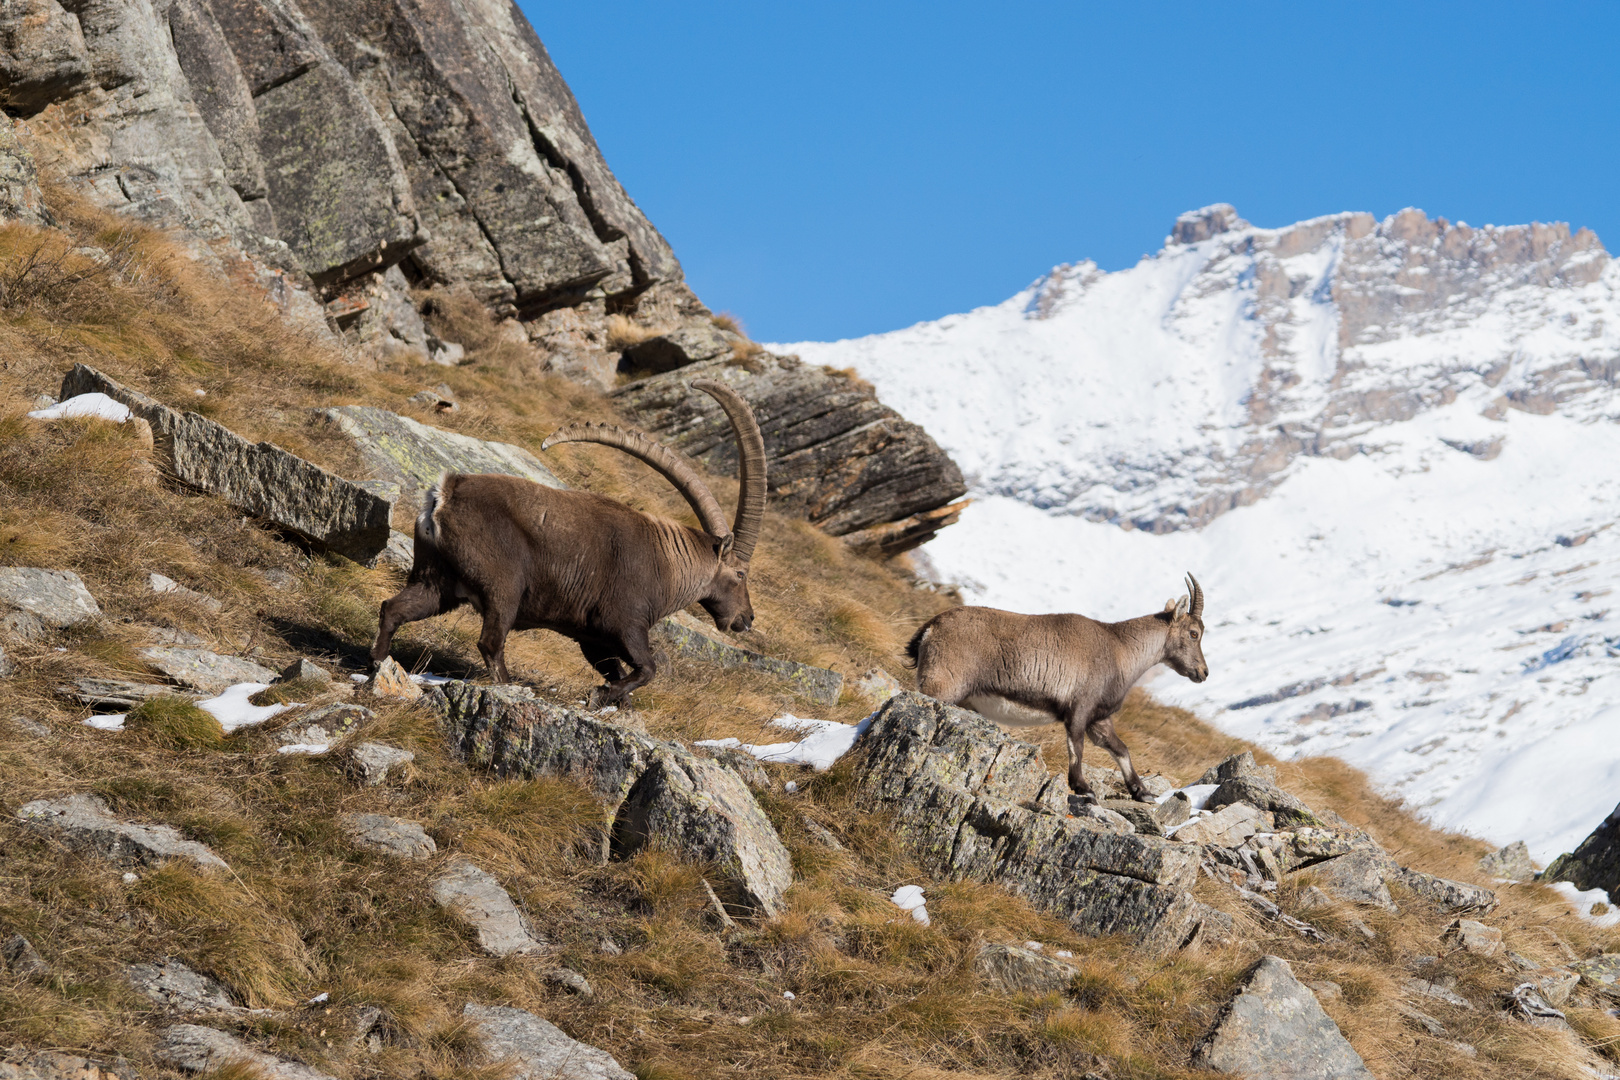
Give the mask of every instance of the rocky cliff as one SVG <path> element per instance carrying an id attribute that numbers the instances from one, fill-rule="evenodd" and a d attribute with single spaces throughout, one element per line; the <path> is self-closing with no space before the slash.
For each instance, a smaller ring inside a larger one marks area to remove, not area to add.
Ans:
<path id="1" fill-rule="evenodd" d="M 608 390 L 626 373 L 669 370 L 702 360 L 757 355 L 757 347 L 719 325 L 686 286 L 674 252 L 613 177 L 571 93 L 532 27 L 511 0 L 23 0 L 0 8 L 0 215 L 39 225 L 50 220 L 39 182 L 68 184 L 102 207 L 187 234 L 194 253 L 268 298 L 315 333 L 341 335 L 363 363 L 457 363 L 461 344 L 439 340 L 423 321 L 444 292 L 468 294 L 504 322 L 501 332 L 536 349 L 541 367 Z M 833 436 L 864 429 L 868 435 L 817 442 L 816 454 L 772 458 L 798 510 L 838 534 L 894 525 L 856 540 L 862 550 L 889 555 L 920 543 L 954 516 L 936 512 L 964 492 L 954 464 L 927 435 L 880 405 L 870 390 L 839 394 L 817 368 L 804 370 L 789 393 L 792 412 L 815 415 Z M 851 476 L 879 476 L 886 492 L 849 511 Z M 741 391 L 783 408 L 781 381 Z"/>

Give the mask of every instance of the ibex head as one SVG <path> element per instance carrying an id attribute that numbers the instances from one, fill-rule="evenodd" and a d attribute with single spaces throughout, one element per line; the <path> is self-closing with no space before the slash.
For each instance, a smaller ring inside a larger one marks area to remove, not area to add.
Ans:
<path id="1" fill-rule="evenodd" d="M 766 456 L 761 430 L 747 402 L 728 385 L 714 380 L 696 380 L 689 385 L 713 397 L 728 416 L 739 444 L 739 495 L 734 524 L 728 525 L 717 500 L 685 458 L 639 432 L 608 425 L 581 423 L 562 428 L 542 443 L 542 449 L 564 442 L 587 441 L 609 445 L 633 455 L 665 476 L 690 505 L 713 546 L 713 577 L 705 594 L 697 599 L 721 631 L 742 632 L 751 629 L 754 618 L 747 582 L 749 563 L 759 536 L 766 499 Z"/>
<path id="2" fill-rule="evenodd" d="M 1208 676 L 1208 666 L 1202 652 L 1202 640 L 1204 629 L 1202 618 L 1204 599 L 1201 587 L 1189 572 L 1187 576 L 1188 594 L 1177 600 L 1168 600 L 1161 616 L 1170 623 L 1163 661 L 1179 674 L 1196 683 L 1202 683 Z"/>

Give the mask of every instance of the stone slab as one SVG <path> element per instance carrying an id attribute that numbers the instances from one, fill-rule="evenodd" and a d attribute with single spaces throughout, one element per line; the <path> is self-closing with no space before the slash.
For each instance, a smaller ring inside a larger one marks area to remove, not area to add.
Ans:
<path id="1" fill-rule="evenodd" d="M 537 954 L 545 949 L 546 942 L 534 934 L 527 917 L 516 905 L 509 894 L 492 875 L 466 860 L 455 860 L 431 884 L 431 894 L 435 902 L 474 929 L 481 949 L 492 956 L 501 957 Z"/>
<path id="2" fill-rule="evenodd" d="M 415 822 L 386 815 L 367 813 L 351 813 L 338 816 L 339 823 L 351 842 L 362 849 L 393 857 L 420 861 L 428 859 L 437 851 L 436 842 Z"/>
<path id="3" fill-rule="evenodd" d="M 1252 969 L 1238 995 L 1223 1012 L 1209 1036 L 1194 1049 L 1193 1065 L 1253 1080 L 1374 1080 L 1373 1075 L 1310 991 L 1295 978 L 1287 961 L 1267 955 Z"/>
<path id="4" fill-rule="evenodd" d="M 654 633 L 675 656 L 712 663 L 724 668 L 746 668 L 776 677 L 810 700 L 822 704 L 836 704 L 842 691 L 845 676 L 833 671 L 765 655 L 728 643 L 720 634 L 698 624 L 696 619 L 683 612 L 660 621 L 654 628 Z"/>
<path id="5" fill-rule="evenodd" d="M 382 409 L 363 406 L 343 406 L 325 409 L 322 414 L 356 445 L 364 462 L 377 476 L 400 485 L 402 491 L 415 501 L 446 472 L 478 474 L 493 473 L 519 476 L 548 487 L 559 488 L 566 486 L 537 458 L 524 448 L 508 443 L 484 440 L 433 427 Z"/>
<path id="6" fill-rule="evenodd" d="M 197 490 L 220 496 L 233 506 L 332 551 L 363 563 L 373 560 L 387 545 L 392 507 L 388 501 L 269 442 L 252 443 L 219 424 L 197 414 L 172 409 L 86 365 L 78 364 L 63 378 L 62 399 L 98 391 L 121 402 L 152 426 L 160 463 L 176 479 Z"/>
<path id="7" fill-rule="evenodd" d="M 463 1018 L 477 1034 L 489 1059 L 507 1064 L 511 1080 L 552 1080 L 557 1077 L 572 1080 L 634 1080 L 633 1074 L 624 1069 L 607 1052 L 575 1040 L 550 1023 L 526 1011 L 508 1007 L 482 1005 L 469 1003 L 463 1009 Z"/>
<path id="8" fill-rule="evenodd" d="M 48 633 L 67 629 L 93 621 L 101 616 L 101 609 L 80 578 L 74 572 L 28 567 L 0 567 L 0 632 L 26 640 L 39 640 Z"/>
<path id="9" fill-rule="evenodd" d="M 250 661 L 236 657 L 220 655 L 207 650 L 171 647 L 151 647 L 140 651 L 143 660 L 179 685 L 207 694 L 218 694 L 233 685 L 247 683 L 272 684 L 277 678 L 276 672 Z"/>
<path id="10" fill-rule="evenodd" d="M 204 844 L 184 839 L 176 829 L 167 825 L 144 825 L 123 821 L 114 817 L 103 800 L 94 795 L 76 794 L 60 798 L 35 800 L 16 810 L 17 821 L 51 834 L 73 849 L 93 853 L 121 864 L 152 864 L 171 857 L 187 858 L 203 869 L 228 870 L 226 863 Z"/>
<path id="11" fill-rule="evenodd" d="M 197 1025 L 184 1024 L 168 1027 L 160 1034 L 154 1054 L 159 1061 L 189 1073 L 216 1072 L 231 1066 L 248 1067 L 265 1080 L 335 1080 L 330 1075 L 307 1065 L 273 1056 L 253 1048 L 235 1036 L 216 1029 Z"/>

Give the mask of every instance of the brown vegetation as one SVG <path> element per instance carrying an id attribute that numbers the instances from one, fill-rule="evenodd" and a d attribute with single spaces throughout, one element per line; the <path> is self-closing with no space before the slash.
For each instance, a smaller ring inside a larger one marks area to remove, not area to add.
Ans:
<path id="1" fill-rule="evenodd" d="M 1115 940 L 1087 940 L 994 887 L 929 883 L 881 819 L 854 811 L 851 760 L 814 777 L 770 766 L 801 789 L 761 796 L 793 856 L 797 880 L 783 917 L 731 931 L 715 924 L 698 868 L 656 851 L 602 863 L 603 808 L 585 791 L 563 780 L 499 781 L 452 762 L 427 712 L 388 704 L 364 735 L 416 753 L 404 782 L 362 789 L 344 775 L 339 758 L 279 755 L 273 729 L 298 714 L 224 737 L 174 700 L 142 706 L 121 734 L 92 731 L 55 688 L 72 676 L 129 677 L 151 635 L 180 631 L 276 667 L 304 655 L 333 668 L 356 668 L 398 574 L 298 550 L 215 499 L 138 481 L 147 452 L 126 428 L 94 420 L 41 424 L 22 414 L 75 361 L 355 477 L 362 474 L 352 450 L 309 417 L 312 406 L 351 402 L 397 408 L 425 382 L 449 381 L 463 407 L 435 423 L 531 447 L 566 420 L 616 418 L 602 396 L 542 373 L 533 349 L 496 335 L 482 311 L 447 303 L 435 317 L 454 322 L 472 354 L 465 367 L 370 371 L 284 325 L 265 304 L 178 254 L 165 236 L 100 215 L 55 194 L 62 232 L 0 226 L 0 281 L 35 280 L 27 302 L 0 306 L 0 563 L 74 569 L 107 610 L 101 628 L 14 650 L 21 673 L 0 683 L 0 930 L 27 935 L 53 969 L 43 980 L 0 975 L 0 1043 L 126 1055 L 147 1076 L 169 1076 L 149 1056 L 165 1015 L 122 980 L 122 965 L 172 955 L 223 980 L 244 1004 L 278 1009 L 274 1016 L 217 1020 L 256 1044 L 348 1077 L 496 1077 L 459 1017 L 467 1000 L 526 1007 L 616 1056 L 644 1080 L 710 1077 L 1193 1077 L 1188 1054 L 1247 965 L 1262 949 L 1292 957 L 1303 978 L 1335 980 L 1344 990 L 1330 1010 L 1380 1077 L 1576 1077 L 1571 1045 L 1486 1009 L 1472 1015 L 1424 1005 L 1480 1054 L 1466 1061 L 1394 1015 L 1388 1003 L 1415 955 L 1431 955 L 1482 1001 L 1510 976 L 1438 945 L 1445 918 L 1404 896 L 1401 918 L 1361 914 L 1379 937 L 1322 949 L 1258 925 L 1213 881 L 1199 888 L 1243 919 L 1248 945 L 1154 960 Z M 892 566 L 870 562 L 802 522 L 768 514 L 750 580 L 758 619 L 749 646 L 856 675 L 875 665 L 905 678 L 898 651 L 914 627 L 948 603 Z M 355 850 L 334 823 L 355 810 L 419 820 L 446 858 L 465 853 L 497 875 L 542 925 L 556 952 L 545 960 L 489 959 L 427 897 L 428 868 Z M 854 696 L 817 711 L 766 677 L 677 660 L 635 698 L 635 717 L 658 736 L 775 739 L 765 720 L 789 710 L 853 722 L 868 708 Z M 232 873 L 207 875 L 179 862 L 136 872 L 72 852 L 12 821 L 18 804 L 71 791 L 96 792 L 128 818 L 171 824 L 218 851 Z M 1424 827 L 1335 761 L 1281 765 L 1283 785 L 1367 828 L 1404 861 L 1468 880 L 1481 845 Z M 1243 744 L 1136 693 L 1118 718 L 1140 766 L 1185 782 Z M 984 939 L 1039 942 L 1074 953 L 1083 971 L 1069 996 L 1002 997 L 977 990 L 968 961 Z M 1545 889 L 1509 887 L 1496 917 L 1512 950 L 1542 961 L 1620 947 L 1620 941 L 1582 925 Z M 624 456 L 569 445 L 545 456 L 566 480 L 687 521 L 687 509 L 657 475 Z M 513 637 L 512 673 L 561 701 L 581 700 L 596 680 L 570 641 L 535 632 Z M 464 613 L 412 626 L 395 647 L 401 661 L 449 674 L 477 673 L 476 616 Z M 382 1008 L 387 1042 L 375 1056 L 339 1037 L 362 1005 Z M 144 588 L 150 569 L 224 601 L 218 613 Z M 1573 1009 L 1570 1019 L 1587 1042 L 1614 1050 L 1617 1022 L 1595 1009 Z M 886 897 L 908 882 L 926 885 L 933 927 L 916 925 Z M 569 995 L 543 977 L 554 963 L 583 972 L 597 992 L 591 1001 Z M 122 253 L 93 274 L 70 249 L 95 246 Z M 1057 726 L 1035 732 L 1057 770 L 1066 760 Z M 50 739 L 26 738 L 9 720 L 19 714 L 50 726 Z M 820 846 L 806 820 L 834 831 L 848 851 Z M 1338 931 L 1348 913 L 1297 913 Z M 714 481 L 724 503 L 736 484 Z"/>

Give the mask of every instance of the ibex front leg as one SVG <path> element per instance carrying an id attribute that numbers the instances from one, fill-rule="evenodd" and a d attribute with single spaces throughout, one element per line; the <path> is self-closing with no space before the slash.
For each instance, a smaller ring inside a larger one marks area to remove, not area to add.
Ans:
<path id="1" fill-rule="evenodd" d="M 1083 776 L 1082 759 L 1086 721 L 1089 716 L 1089 709 L 1071 711 L 1064 719 L 1070 762 L 1067 777 L 1072 794 L 1071 801 L 1077 800 L 1093 803 L 1097 802 L 1096 796 Z"/>
<path id="2" fill-rule="evenodd" d="M 1155 802 L 1154 798 L 1147 790 L 1133 766 L 1128 748 L 1114 730 L 1111 715 L 1102 715 L 1092 721 L 1087 730 L 1087 734 L 1094 743 L 1110 752 L 1124 777 L 1126 786 L 1134 800 L 1141 802 Z"/>

